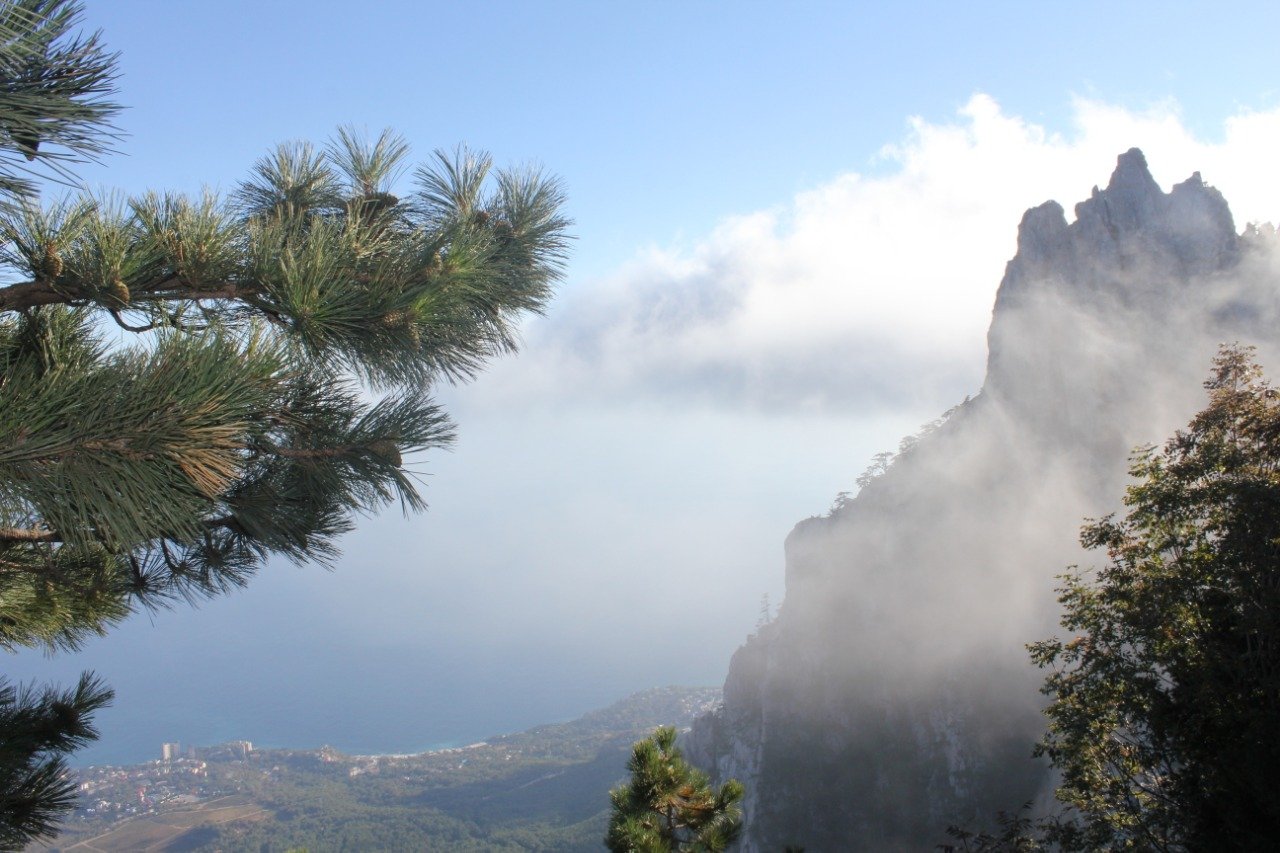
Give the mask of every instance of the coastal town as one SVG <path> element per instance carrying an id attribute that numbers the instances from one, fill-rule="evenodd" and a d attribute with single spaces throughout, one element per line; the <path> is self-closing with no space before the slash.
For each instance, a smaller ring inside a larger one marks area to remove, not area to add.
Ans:
<path id="1" fill-rule="evenodd" d="M 131 766 L 95 766 L 74 770 L 79 802 L 54 841 L 30 850 L 102 853 L 133 851 L 256 849 L 272 851 L 316 846 L 338 834 L 354 849 L 410 849 L 423 838 L 446 839 L 459 849 L 493 850 L 526 849 L 530 842 L 565 850 L 597 850 L 604 828 L 609 789 L 624 776 L 631 743 L 667 721 L 683 727 L 720 701 L 718 688 L 667 688 L 651 689 L 567 723 L 550 724 L 465 745 L 411 754 L 351 755 L 328 746 L 308 750 L 265 748 L 243 739 L 205 748 L 174 742 L 159 745 L 156 759 Z"/>
<path id="2" fill-rule="evenodd" d="M 185 747 L 178 743 L 162 743 L 160 760 L 129 766 L 91 766 L 74 772 L 78 777 L 79 802 L 68 822 L 81 824 L 161 812 L 167 807 L 187 805 L 207 801 L 232 793 L 229 788 L 233 783 L 216 772 L 211 780 L 209 769 L 210 762 L 249 761 L 254 754 L 252 742 L 235 741 L 209 748 Z"/>
<path id="3" fill-rule="evenodd" d="M 314 750 L 256 749 L 251 741 L 238 740 L 207 748 L 172 742 L 161 744 L 160 758 L 136 765 L 91 767 L 70 771 L 77 779 L 78 802 L 55 845 L 31 848 L 52 851 L 110 851 L 146 848 L 162 850 L 182 836 L 189 841 L 194 830 L 207 832 L 216 827 L 237 827 L 274 818 L 281 800 L 278 792 L 290 786 L 301 789 L 325 783 L 359 784 L 360 777 L 375 778 L 389 776 L 401 784 L 439 783 L 451 774 L 466 773 L 472 757 L 490 745 L 483 743 L 410 755 L 347 755 L 327 746 Z M 480 764 L 507 763 L 521 751 L 504 749 Z"/>

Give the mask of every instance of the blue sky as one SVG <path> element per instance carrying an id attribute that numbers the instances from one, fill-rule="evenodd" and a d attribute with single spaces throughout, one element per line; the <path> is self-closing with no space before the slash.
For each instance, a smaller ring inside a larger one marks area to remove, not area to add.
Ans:
<path id="1" fill-rule="evenodd" d="M 83 666 L 99 669 L 120 692 L 90 759 L 146 758 L 164 739 L 205 743 L 237 737 L 282 745 L 401 751 L 567 717 L 656 683 L 718 683 L 737 644 L 753 628 L 761 595 L 783 598 L 782 542 L 792 523 L 823 511 L 877 453 L 980 387 L 991 303 L 1023 209 L 1054 197 L 1069 206 L 1106 180 L 1119 152 L 1139 144 L 1165 188 L 1198 170 L 1227 195 L 1239 222 L 1280 218 L 1280 80 L 1274 64 L 1275 11 L 1261 4 L 1111 3 L 519 3 L 135 2 L 90 2 L 86 18 L 122 56 L 120 153 L 82 171 L 86 183 L 127 190 L 231 188 L 272 144 L 293 138 L 322 142 L 337 124 L 400 130 L 420 155 L 463 142 L 492 151 L 499 163 L 538 162 L 565 179 L 578 241 L 558 300 L 526 330 L 527 347 L 466 387 L 440 391 L 461 432 L 455 452 L 414 462 L 428 477 L 429 513 L 406 520 L 391 512 L 359 525 L 336 572 L 273 565 L 248 589 L 194 610 L 143 615 L 77 656 L 22 655 L 8 662 L 17 678 L 69 678 Z"/>
<path id="2" fill-rule="evenodd" d="M 85 176 L 127 188 L 231 186 L 267 147 L 287 138 L 323 138 L 338 123 L 399 129 L 422 152 L 463 141 L 492 150 L 500 161 L 539 160 L 567 179 L 581 239 L 575 270 L 600 273 L 644 244 L 700 235 L 729 212 L 763 209 L 852 168 L 865 168 L 882 144 L 899 138 L 908 116 L 947 117 L 977 92 L 991 93 L 1009 113 L 1061 130 L 1069 125 L 1072 94 L 1138 109 L 1175 97 L 1192 129 L 1209 137 L 1220 132 L 1220 117 L 1241 107 L 1259 109 L 1280 103 L 1272 53 L 1274 12 L 1262 4 L 1232 4 L 1230 14 L 1204 3 L 792 3 L 292 2 L 134 2 L 91 3 L 87 18 L 122 55 L 121 101 L 130 106 L 120 123 L 130 136 L 106 171 Z"/>

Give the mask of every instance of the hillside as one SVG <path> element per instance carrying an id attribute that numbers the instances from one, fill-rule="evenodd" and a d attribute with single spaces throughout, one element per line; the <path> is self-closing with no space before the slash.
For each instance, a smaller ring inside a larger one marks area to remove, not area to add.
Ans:
<path id="1" fill-rule="evenodd" d="M 469 746 L 410 755 L 359 756 L 343 754 L 327 747 L 315 750 L 245 749 L 237 744 L 197 750 L 195 757 L 124 767 L 99 767 L 81 771 L 81 805 L 54 846 L 30 849 L 77 851 L 284 851 L 302 847 L 314 853 L 332 850 L 599 850 L 608 818 L 608 790 L 624 778 L 630 745 L 659 725 L 685 726 L 720 700 L 717 689 L 668 687 L 645 691 L 572 721 L 494 737 Z"/>

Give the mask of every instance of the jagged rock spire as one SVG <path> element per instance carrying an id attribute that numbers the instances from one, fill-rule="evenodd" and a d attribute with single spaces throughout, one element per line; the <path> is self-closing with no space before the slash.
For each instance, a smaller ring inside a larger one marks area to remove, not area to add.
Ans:
<path id="1" fill-rule="evenodd" d="M 1027 211 L 1019 227 L 1018 253 L 1008 264 L 996 301 L 997 319 L 1003 303 L 1040 280 L 1043 286 L 1069 285 L 1075 290 L 1097 291 L 1115 283 L 1115 271 L 1127 269 L 1133 256 L 1154 254 L 1177 279 L 1228 266 L 1234 259 L 1237 237 L 1228 204 L 1216 189 L 1204 183 L 1198 172 L 1165 194 L 1152 177 L 1144 154 L 1135 147 L 1118 157 L 1116 167 L 1105 190 L 1094 187 L 1090 198 L 1074 206 L 1075 221 L 1068 226 L 1062 206 L 1052 201 Z"/>
<path id="2" fill-rule="evenodd" d="M 1060 334 L 1058 317 L 1053 311 L 1026 311 L 1027 305 L 1055 301 L 1080 313 L 1104 316 L 1122 306 L 1160 318 L 1186 301 L 1195 281 L 1230 269 L 1239 259 L 1240 243 L 1228 205 L 1218 190 L 1206 184 L 1198 172 L 1165 193 L 1153 178 L 1141 149 L 1133 148 L 1120 155 L 1105 190 L 1094 187 L 1090 197 L 1074 206 L 1075 221 L 1068 224 L 1062 206 L 1052 200 L 1026 212 L 1019 227 L 1018 252 L 1008 264 L 998 291 L 988 338 L 989 356 L 985 388 L 1013 399 L 1024 395 L 1020 383 L 1053 371 L 1049 364 L 1036 365 L 1037 358 L 1061 362 L 1062 353 L 1038 346 Z"/>
<path id="3" fill-rule="evenodd" d="M 1089 217 L 1097 207 L 1099 217 L 1119 232 L 1137 231 L 1145 224 L 1159 217 L 1164 201 L 1164 194 L 1150 173 L 1146 158 L 1138 148 L 1132 148 L 1118 157 L 1117 164 L 1104 194 L 1094 188 L 1091 199 L 1076 205 L 1077 219 Z"/>

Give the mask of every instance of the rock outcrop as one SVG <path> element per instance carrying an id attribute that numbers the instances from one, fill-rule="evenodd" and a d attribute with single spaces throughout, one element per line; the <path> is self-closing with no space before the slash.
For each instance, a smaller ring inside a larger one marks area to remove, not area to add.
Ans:
<path id="1" fill-rule="evenodd" d="M 1073 223 L 1053 201 L 1027 212 L 995 303 L 985 386 L 836 512 L 798 524 L 786 542 L 787 598 L 777 619 L 748 640 L 731 661 L 721 709 L 696 721 L 687 752 L 720 779 L 734 775 L 748 786 L 746 850 L 777 850 L 790 843 L 814 851 L 929 849 L 946 840 L 947 825 L 988 826 L 998 810 L 1012 810 L 1049 791 L 1047 767 L 1030 756 L 1043 727 L 1040 675 L 1028 664 L 1024 644 L 1056 631 L 1055 577 L 1070 564 L 1096 562 L 1101 555 L 1082 553 L 1077 538 L 1081 521 L 1120 509 L 1131 448 L 1161 442 L 1204 404 L 1200 386 L 1220 341 L 1259 344 L 1262 362 L 1278 370 L 1280 272 L 1274 232 L 1253 228 L 1238 236 L 1227 203 L 1197 175 L 1164 193 L 1136 148 L 1121 156 L 1109 184 L 1076 207 Z"/>

